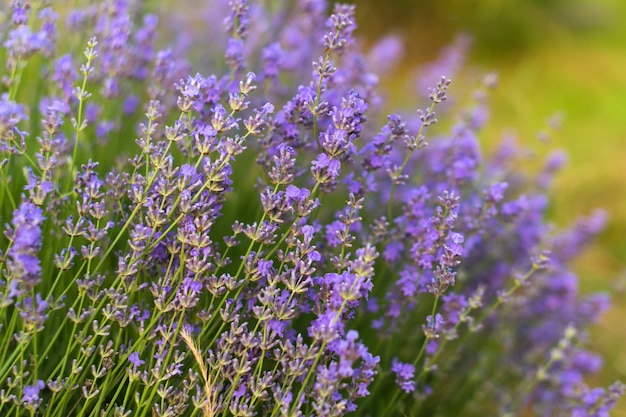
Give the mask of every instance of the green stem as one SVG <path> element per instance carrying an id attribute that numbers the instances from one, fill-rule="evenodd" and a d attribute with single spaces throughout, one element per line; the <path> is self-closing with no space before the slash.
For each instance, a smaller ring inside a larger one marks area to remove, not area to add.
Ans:
<path id="1" fill-rule="evenodd" d="M 95 44 L 90 40 L 88 48 L 88 53 L 86 53 L 87 62 L 83 74 L 83 79 L 81 88 L 78 99 L 79 103 L 78 108 L 78 114 L 75 127 L 76 131 L 72 156 L 70 167 L 70 173 L 66 189 L 70 191 L 72 186 L 76 161 L 80 132 L 84 131 L 83 120 L 84 102 L 87 97 L 86 92 L 87 81 L 89 76 L 92 62 L 95 57 L 94 52 Z"/>

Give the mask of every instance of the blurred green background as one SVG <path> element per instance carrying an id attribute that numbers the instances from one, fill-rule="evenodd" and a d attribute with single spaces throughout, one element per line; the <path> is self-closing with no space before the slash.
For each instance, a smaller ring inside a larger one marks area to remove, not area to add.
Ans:
<path id="1" fill-rule="evenodd" d="M 499 75 L 499 87 L 490 95 L 491 119 L 480 138 L 488 154 L 505 132 L 514 132 L 519 143 L 535 151 L 539 159 L 557 147 L 567 151 L 568 161 L 552 186 L 549 216 L 556 225 L 564 227 L 598 207 L 604 207 L 610 216 L 607 229 L 578 260 L 575 267 L 581 278 L 581 291 L 613 291 L 614 307 L 592 331 L 593 348 L 605 357 L 604 369 L 599 379 L 590 383 L 611 384 L 616 378 L 626 382 L 626 325 L 626 219 L 626 0 L 455 0 L 443 1 L 421 0 L 360 0 L 356 2 L 360 37 L 368 43 L 390 33 L 401 36 L 405 47 L 405 58 L 388 83 L 392 103 L 408 102 L 407 91 L 415 92 L 414 68 L 435 59 L 442 48 L 451 43 L 459 32 L 466 32 L 474 39 L 465 71 L 496 71 Z M 562 127 L 546 144 L 538 140 L 538 133 L 546 127 L 547 120 L 558 111 L 566 115 Z M 612 415 L 626 417 L 626 399 L 622 399 Z"/>

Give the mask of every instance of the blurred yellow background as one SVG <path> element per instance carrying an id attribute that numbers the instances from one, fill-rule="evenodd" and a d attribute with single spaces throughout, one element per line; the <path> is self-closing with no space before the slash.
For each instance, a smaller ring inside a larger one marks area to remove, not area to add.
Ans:
<path id="1" fill-rule="evenodd" d="M 457 33 L 464 31 L 473 37 L 469 61 L 474 70 L 495 71 L 499 74 L 499 87 L 490 95 L 491 118 L 481 138 L 486 149 L 492 149 L 504 131 L 514 131 L 519 143 L 536 151 L 540 157 L 557 148 L 565 149 L 569 160 L 551 188 L 550 219 L 563 228 L 582 214 L 587 214 L 597 207 L 605 208 L 610 217 L 607 229 L 576 263 L 575 267 L 581 278 L 582 292 L 609 291 L 613 293 L 614 307 L 592 331 L 593 349 L 605 357 L 604 369 L 599 379 L 590 383 L 608 385 L 618 378 L 626 382 L 626 236 L 626 0 L 461 0 L 439 1 L 407 0 L 360 0 L 356 2 L 360 37 L 370 42 L 390 33 L 400 35 L 404 41 L 406 57 L 388 85 L 393 103 L 406 101 L 406 91 L 414 91 L 414 67 L 436 59 L 439 50 L 453 41 Z M 547 119 L 558 111 L 566 115 L 562 127 L 546 144 L 538 140 L 537 133 L 545 128 Z M 626 399 L 622 399 L 613 413 L 615 417 L 626 417 Z"/>

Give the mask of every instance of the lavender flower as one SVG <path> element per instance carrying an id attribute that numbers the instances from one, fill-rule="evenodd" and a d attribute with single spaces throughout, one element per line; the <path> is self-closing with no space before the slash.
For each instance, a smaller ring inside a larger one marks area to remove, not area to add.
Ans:
<path id="1" fill-rule="evenodd" d="M 468 42 L 463 38 L 423 75 L 421 109 L 407 116 L 385 115 L 376 72 L 390 72 L 402 51 L 397 39 L 387 37 L 364 56 L 355 35 L 355 7 L 315 0 L 269 5 L 241 0 L 219 1 L 199 17 L 211 33 L 209 44 L 182 15 L 155 12 L 148 4 L 132 0 L 85 4 L 60 10 L 15 0 L 10 5 L 10 24 L 0 26 L 5 56 L 0 114 L 0 215 L 7 219 L 0 247 L 0 415 L 222 415 L 247 416 L 457 414 L 476 399 L 475 412 L 548 415 L 602 415 L 614 406 L 624 387 L 590 388 L 584 382 L 599 370 L 602 361 L 588 350 L 585 329 L 609 307 L 606 296 L 582 296 L 568 264 L 603 226 L 604 216 L 600 211 L 558 234 L 545 220 L 545 189 L 562 158 L 550 158 L 538 178 L 527 178 L 509 163 L 517 152 L 507 144 L 492 158 L 482 156 L 477 137 L 488 112 L 483 98 L 453 117 L 446 102 L 460 90 L 446 77 L 459 71 Z M 163 51 L 157 38 L 168 24 L 176 27 L 178 38 Z M 195 60 L 193 45 L 199 45 L 205 59 Z M 67 15 L 67 25 L 55 25 L 59 17 Z"/>
<path id="2" fill-rule="evenodd" d="M 13 228 L 7 230 L 7 238 L 11 241 L 11 245 L 7 253 L 8 258 L 7 263 L 7 267 L 11 281 L 15 281 L 20 293 L 27 293 L 41 282 L 41 266 L 39 258 L 37 256 L 41 247 L 42 237 L 41 224 L 44 222 L 43 211 L 32 203 L 24 202 L 20 206 L 13 214 Z"/>

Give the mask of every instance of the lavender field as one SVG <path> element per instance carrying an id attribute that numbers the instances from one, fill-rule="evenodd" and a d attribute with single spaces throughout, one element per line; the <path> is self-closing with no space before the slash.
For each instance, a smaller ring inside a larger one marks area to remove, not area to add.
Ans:
<path id="1" fill-rule="evenodd" d="M 597 88 L 593 110 L 560 97 L 590 94 L 566 69 L 567 38 L 546 56 L 533 38 L 515 46 L 525 54 L 489 61 L 487 34 L 451 26 L 447 39 L 411 44 L 412 24 L 372 19 L 372 5 L 331 4 L 322 0 L 173 2 L 122 0 L 57 2 L 6 0 L 0 6 L 0 214 L 4 230 L 0 240 L 0 416 L 576 416 L 618 416 L 625 365 L 619 351 L 626 332 L 616 328 L 623 306 L 618 277 L 625 261 L 622 174 L 595 178 L 601 170 L 596 147 L 585 147 L 598 124 L 618 117 L 621 102 L 611 105 Z M 619 127 L 607 124 L 602 139 L 619 166 Z"/>

